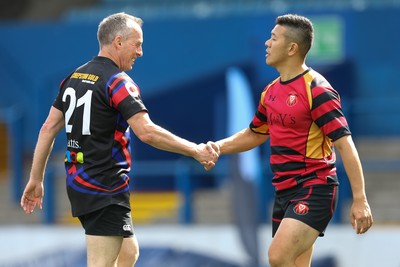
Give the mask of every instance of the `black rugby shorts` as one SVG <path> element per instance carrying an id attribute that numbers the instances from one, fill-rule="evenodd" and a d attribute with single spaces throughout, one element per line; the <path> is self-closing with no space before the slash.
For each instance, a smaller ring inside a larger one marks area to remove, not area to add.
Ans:
<path id="1" fill-rule="evenodd" d="M 110 236 L 117 236 L 130 237 L 134 235 L 133 225 L 132 220 L 131 213 L 129 209 L 123 206 L 117 205 L 110 205 L 103 208 L 87 214 L 78 217 L 82 225 L 85 230 L 85 235 Z"/>
<path id="2" fill-rule="evenodd" d="M 299 187 L 275 192 L 275 200 L 272 217 L 272 235 L 274 236 L 281 222 L 285 218 L 292 218 L 300 221 L 306 224 L 320 232 L 320 236 L 324 236 L 324 232 L 328 224 L 332 217 L 337 206 L 338 189 L 338 185 L 311 185 L 313 186 Z"/>

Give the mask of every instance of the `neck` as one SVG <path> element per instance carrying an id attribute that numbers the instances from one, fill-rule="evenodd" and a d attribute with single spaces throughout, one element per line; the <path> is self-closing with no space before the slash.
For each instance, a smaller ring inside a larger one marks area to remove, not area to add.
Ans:
<path id="1" fill-rule="evenodd" d="M 307 66 L 304 62 L 300 64 L 288 64 L 284 66 L 281 66 L 276 68 L 280 75 L 281 79 L 281 81 L 287 81 L 292 79 L 301 74 L 309 68 Z"/>
<path id="2" fill-rule="evenodd" d="M 117 60 L 115 56 L 113 56 L 113 52 L 112 54 L 107 48 L 103 48 L 99 50 L 98 56 L 105 57 L 111 59 L 118 67 L 120 66 L 118 61 Z"/>

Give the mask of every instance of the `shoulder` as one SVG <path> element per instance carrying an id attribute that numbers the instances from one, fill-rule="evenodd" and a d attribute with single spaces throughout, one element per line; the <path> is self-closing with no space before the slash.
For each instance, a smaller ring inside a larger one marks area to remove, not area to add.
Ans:
<path id="1" fill-rule="evenodd" d="M 277 80 L 278 82 L 280 78 L 279 77 L 277 78 L 268 84 L 263 90 L 261 94 L 260 100 L 263 102 L 262 100 L 266 97 L 267 93 L 271 87 L 273 87 L 277 82 Z"/>
<path id="2" fill-rule="evenodd" d="M 136 97 L 140 96 L 140 89 L 138 85 L 133 81 L 133 79 L 124 72 L 120 72 L 111 76 L 107 83 L 107 88 L 108 86 L 109 90 L 114 92 L 121 91 L 120 89 L 121 89 L 128 92 L 132 97 Z"/>
<path id="3" fill-rule="evenodd" d="M 264 91 L 266 91 L 270 88 L 277 84 L 280 79 L 280 77 L 278 77 L 275 79 L 267 85 L 264 89 Z"/>
<path id="4" fill-rule="evenodd" d="M 337 97 L 339 96 L 338 92 L 335 90 L 325 77 L 316 71 L 312 69 L 310 69 L 310 71 L 305 75 L 305 79 L 308 84 L 308 86 L 311 91 L 313 96 L 315 97 L 321 94 L 326 93 L 334 95 Z"/>
<path id="5" fill-rule="evenodd" d="M 312 89 L 316 87 L 319 87 L 333 90 L 333 88 L 326 78 L 322 75 L 316 71 L 312 69 L 310 69 L 310 71 L 306 73 L 304 77 L 310 84 L 310 88 Z"/>
<path id="6" fill-rule="evenodd" d="M 118 71 L 120 72 L 110 74 L 108 81 L 108 82 L 109 85 L 114 84 L 112 85 L 121 84 L 131 84 L 137 87 L 137 86 L 131 77 L 124 72 Z"/>
<path id="7" fill-rule="evenodd" d="M 265 95 L 270 88 L 277 84 L 277 83 L 280 79 L 280 77 L 279 77 L 275 79 L 266 86 L 265 87 L 263 90 L 262 94 Z"/>

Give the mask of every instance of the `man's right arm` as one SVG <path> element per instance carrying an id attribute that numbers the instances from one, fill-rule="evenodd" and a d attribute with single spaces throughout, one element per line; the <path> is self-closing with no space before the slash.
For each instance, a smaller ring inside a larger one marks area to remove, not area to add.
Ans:
<path id="1" fill-rule="evenodd" d="M 258 134 L 254 132 L 249 128 L 246 128 L 242 130 L 231 136 L 212 143 L 215 150 L 218 151 L 220 155 L 226 154 L 230 154 L 242 152 L 250 150 L 262 144 L 268 139 L 269 135 Z"/>
<path id="2" fill-rule="evenodd" d="M 207 170 L 214 166 L 214 163 L 218 160 L 218 156 L 212 148 L 203 144 L 199 145 L 196 144 L 180 137 L 163 128 L 152 122 L 147 112 L 143 111 L 134 115 L 128 119 L 128 123 L 135 134 L 141 141 L 150 145 L 158 149 L 192 157 L 204 165 Z"/>
<path id="3" fill-rule="evenodd" d="M 43 187 L 44 171 L 53 146 L 55 137 L 64 126 L 64 117 L 61 111 L 53 107 L 51 107 L 49 114 L 45 122 L 41 128 L 36 146 L 34 152 L 32 166 L 29 180 L 24 190 L 21 200 L 21 206 L 26 213 L 28 214 L 33 212 L 36 206 L 42 209 Z"/>
<path id="4" fill-rule="evenodd" d="M 54 140 L 56 136 L 64 126 L 64 117 L 62 111 L 58 110 L 57 108 L 51 107 L 49 114 L 46 120 L 42 126 L 40 130 L 39 135 L 34 154 L 31 172 L 31 178 L 38 179 L 43 179 L 44 172 L 46 164 L 54 143 Z"/>

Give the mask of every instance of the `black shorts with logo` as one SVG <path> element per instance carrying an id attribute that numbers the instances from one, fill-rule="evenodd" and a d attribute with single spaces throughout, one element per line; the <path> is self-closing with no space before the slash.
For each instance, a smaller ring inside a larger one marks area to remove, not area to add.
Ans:
<path id="1" fill-rule="evenodd" d="M 337 205 L 338 189 L 338 185 L 311 185 L 313 186 L 299 187 L 278 191 L 275 192 L 275 200 L 272 217 L 272 235 L 274 236 L 281 222 L 285 218 L 292 218 L 301 221 L 320 232 L 320 236 L 324 236 L 324 232 L 335 211 Z"/>
<path id="2" fill-rule="evenodd" d="M 126 207 L 118 205 L 110 205 L 103 208 L 87 214 L 78 217 L 82 225 L 85 230 L 85 235 L 110 236 L 117 236 L 130 237 L 134 235 L 132 219 L 130 210 Z"/>

